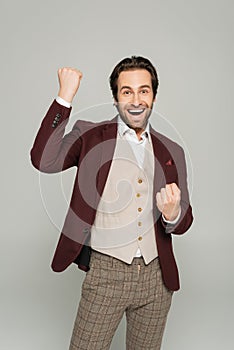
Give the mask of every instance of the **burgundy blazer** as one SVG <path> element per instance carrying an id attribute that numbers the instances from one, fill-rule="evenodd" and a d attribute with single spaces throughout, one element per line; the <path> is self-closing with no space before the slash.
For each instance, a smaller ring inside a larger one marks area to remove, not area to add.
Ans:
<path id="1" fill-rule="evenodd" d="M 31 152 L 32 165 L 42 172 L 49 173 L 56 173 L 67 169 L 73 166 L 77 167 L 76 175 L 70 204 L 52 263 L 52 269 L 57 272 L 63 271 L 72 263 L 76 263 L 81 270 L 88 271 L 91 250 L 89 244 L 91 227 L 94 223 L 97 207 L 107 179 L 113 157 L 116 142 L 117 128 L 117 118 L 97 123 L 78 120 L 68 134 L 64 135 L 71 108 L 63 107 L 54 100 L 42 122 L 34 142 Z M 175 291 L 179 289 L 179 277 L 172 246 L 172 235 L 179 235 L 185 233 L 193 222 L 192 210 L 189 200 L 185 159 L 183 149 L 170 139 L 150 128 L 150 132 L 155 156 L 154 195 L 153 202 L 155 235 L 162 274 L 165 285 L 171 290 Z M 167 183 L 176 182 L 181 191 L 181 215 L 179 220 L 175 225 L 167 224 L 163 221 L 161 214 L 156 206 L 156 193 Z"/>

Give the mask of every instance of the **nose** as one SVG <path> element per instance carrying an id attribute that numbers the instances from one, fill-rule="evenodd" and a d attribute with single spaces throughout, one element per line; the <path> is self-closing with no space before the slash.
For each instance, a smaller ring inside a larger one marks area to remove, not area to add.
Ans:
<path id="1" fill-rule="evenodd" d="M 134 107 L 138 107 L 141 103 L 141 99 L 139 94 L 138 93 L 134 93 L 136 94 L 133 94 L 132 100 L 132 104 Z"/>

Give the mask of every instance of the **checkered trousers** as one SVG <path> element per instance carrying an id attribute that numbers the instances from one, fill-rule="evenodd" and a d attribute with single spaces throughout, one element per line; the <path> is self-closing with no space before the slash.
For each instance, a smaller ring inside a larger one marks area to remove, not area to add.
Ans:
<path id="1" fill-rule="evenodd" d="M 87 273 L 82 286 L 82 293 L 77 315 L 75 322 L 69 350 L 106 350 L 110 348 L 111 342 L 115 332 L 124 314 L 126 315 L 127 326 L 126 335 L 126 350 L 160 350 L 164 330 L 167 316 L 170 307 L 173 292 L 168 290 L 163 282 L 158 257 L 145 266 L 143 258 L 135 258 L 130 265 L 117 259 L 93 250 L 90 262 L 90 269 Z"/>

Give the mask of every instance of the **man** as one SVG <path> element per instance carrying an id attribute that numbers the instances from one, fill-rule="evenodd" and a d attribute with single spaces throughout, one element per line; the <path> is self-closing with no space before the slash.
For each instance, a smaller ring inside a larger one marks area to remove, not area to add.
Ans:
<path id="1" fill-rule="evenodd" d="M 74 68 L 63 68 L 58 70 L 60 88 L 57 99 L 53 102 L 43 120 L 31 151 L 32 164 L 39 170 L 48 173 L 63 171 L 73 166 L 78 166 L 70 205 L 52 264 L 53 271 L 64 271 L 73 261 L 81 269 L 87 272 L 82 287 L 82 293 L 69 350 L 82 349 L 109 349 L 115 331 L 124 313 L 126 314 L 127 325 L 126 346 L 128 350 L 141 350 L 160 349 L 163 334 L 173 292 L 179 289 L 179 280 L 177 268 L 172 249 L 172 235 L 186 233 L 193 220 L 187 187 L 185 158 L 182 148 L 171 140 L 155 131 L 148 122 L 156 99 L 158 80 L 156 69 L 147 58 L 133 56 L 119 62 L 110 76 L 110 85 L 118 115 L 114 119 L 98 123 L 93 123 L 80 120 L 76 122 L 71 132 L 64 136 L 65 129 L 71 110 L 71 104 L 80 84 L 82 73 Z"/>

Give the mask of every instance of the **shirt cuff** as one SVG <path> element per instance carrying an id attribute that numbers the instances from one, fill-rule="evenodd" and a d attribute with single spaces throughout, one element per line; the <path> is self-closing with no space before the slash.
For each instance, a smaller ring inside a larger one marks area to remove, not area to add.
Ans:
<path id="1" fill-rule="evenodd" d="M 172 221 L 166 220 L 163 214 L 162 215 L 163 221 L 167 223 L 172 224 L 172 225 L 177 223 L 180 217 L 181 213 L 181 207 L 179 211 L 179 212 L 176 218 Z"/>
<path id="2" fill-rule="evenodd" d="M 56 99 L 57 102 L 63 106 L 66 106 L 64 107 L 70 108 L 71 107 L 71 103 L 68 102 L 61 98 L 62 97 L 57 96 Z"/>

